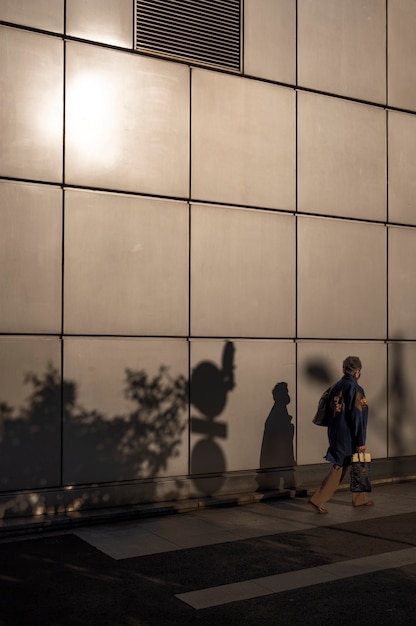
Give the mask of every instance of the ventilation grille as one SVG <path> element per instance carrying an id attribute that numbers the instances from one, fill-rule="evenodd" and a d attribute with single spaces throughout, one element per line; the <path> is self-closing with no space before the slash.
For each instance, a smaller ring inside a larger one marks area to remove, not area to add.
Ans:
<path id="1" fill-rule="evenodd" d="M 241 19 L 240 10 L 241 0 L 136 0 L 136 49 L 196 62 L 240 71 L 240 27 Z"/>

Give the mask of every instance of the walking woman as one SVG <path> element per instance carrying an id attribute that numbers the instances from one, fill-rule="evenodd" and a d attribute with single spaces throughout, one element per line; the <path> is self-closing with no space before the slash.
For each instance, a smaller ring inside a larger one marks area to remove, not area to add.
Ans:
<path id="1" fill-rule="evenodd" d="M 331 498 L 342 481 L 351 463 L 351 457 L 356 452 L 366 452 L 366 433 L 368 417 L 368 406 L 364 390 L 358 383 L 361 374 L 362 364 L 358 356 L 348 356 L 343 362 L 343 376 L 334 386 L 331 390 L 329 398 L 329 409 L 328 432 L 329 448 L 324 458 L 332 464 L 328 474 L 308 502 L 317 513 L 324 514 L 329 512 L 324 505 Z M 368 499 L 367 492 L 352 493 L 352 503 L 353 507 L 362 506 L 371 506 L 375 503 Z"/>

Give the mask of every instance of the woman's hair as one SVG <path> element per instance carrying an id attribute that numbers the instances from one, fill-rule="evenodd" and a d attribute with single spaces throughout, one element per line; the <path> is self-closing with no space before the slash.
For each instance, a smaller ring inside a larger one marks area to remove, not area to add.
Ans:
<path id="1" fill-rule="evenodd" d="M 349 356 L 344 359 L 343 364 L 343 372 L 346 374 L 352 374 L 356 371 L 362 369 L 362 364 L 360 358 L 356 356 Z"/>

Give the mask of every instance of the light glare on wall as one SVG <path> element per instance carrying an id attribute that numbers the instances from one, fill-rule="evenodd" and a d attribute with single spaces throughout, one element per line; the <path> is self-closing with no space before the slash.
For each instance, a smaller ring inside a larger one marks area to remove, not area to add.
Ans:
<path id="1" fill-rule="evenodd" d="M 104 77 L 87 72 L 78 76 L 69 83 L 67 92 L 66 127 L 67 143 L 71 144 L 72 149 L 77 152 L 84 162 L 90 160 L 101 165 L 110 166 L 114 164 L 119 153 L 118 140 L 119 136 L 117 114 L 117 104 L 116 89 L 110 87 Z"/>

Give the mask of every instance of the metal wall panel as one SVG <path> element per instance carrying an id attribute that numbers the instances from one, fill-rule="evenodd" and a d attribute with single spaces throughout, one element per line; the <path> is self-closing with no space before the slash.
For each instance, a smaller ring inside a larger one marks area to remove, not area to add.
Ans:
<path id="1" fill-rule="evenodd" d="M 192 205 L 191 221 L 191 333 L 197 336 L 292 337 L 295 331 L 295 217 L 269 212 L 220 207 Z"/>
<path id="2" fill-rule="evenodd" d="M 386 229 L 383 225 L 308 217 L 298 217 L 298 337 L 303 338 L 347 339 L 385 339 L 387 334 L 386 278 L 387 260 Z"/>
<path id="3" fill-rule="evenodd" d="M 229 341 L 193 339 L 191 343 L 191 473 L 195 474 L 265 468 L 271 467 L 273 457 L 273 467 L 286 467 L 293 471 L 296 454 L 295 444 L 296 410 L 295 365 L 295 346 L 293 342 L 228 340 Z M 218 477 L 207 483 L 207 488 L 222 480 Z"/>
<path id="4" fill-rule="evenodd" d="M 388 413 L 389 417 L 388 426 L 388 449 L 390 457 L 401 457 L 411 455 L 416 455 L 416 432 L 415 409 L 416 397 L 415 393 L 414 374 L 416 370 L 416 344 L 412 342 L 396 342 L 388 345 L 389 365 L 389 376 Z"/>
<path id="5" fill-rule="evenodd" d="M 191 190 L 193 199 L 287 210 L 294 210 L 295 200 L 295 94 L 294 90 L 256 81 L 203 70 L 192 70 L 192 177 Z"/>
<path id="6" fill-rule="evenodd" d="M 71 184 L 117 190 L 148 193 L 178 197 L 187 197 L 189 188 L 189 69 L 173 63 L 83 44 L 69 43 L 67 52 L 66 159 L 65 182 Z"/>
<path id="7" fill-rule="evenodd" d="M 61 442 L 61 392 L 60 339 L 40 336 L 33 337 L 1 336 L 0 341 L 0 369 L 2 373 L 0 381 L 1 426 L 0 449 L 0 489 L 5 491 L 54 487 L 60 484 L 61 460 L 60 456 Z M 37 504 L 42 505 L 42 496 L 33 494 L 32 503 L 32 513 L 37 514 Z"/>
<path id="8" fill-rule="evenodd" d="M 62 192 L 58 187 L 14 183 L 0 180 L 0 266 L 2 270 L 0 274 L 0 332 L 7 333 L 59 333 L 61 329 L 62 218 Z"/>
<path id="9" fill-rule="evenodd" d="M 141 198 L 131 196 L 67 190 L 65 205 L 66 214 L 65 231 L 64 324 L 65 332 L 85 334 L 140 335 L 187 335 L 188 329 L 188 207 L 185 203 Z"/>
<path id="10" fill-rule="evenodd" d="M 416 195 L 416 116 L 411 114 L 389 111 L 388 116 L 388 175 L 389 221 L 412 225 L 416 225 L 415 199 Z"/>
<path id="11" fill-rule="evenodd" d="M 133 0 L 88 0 L 69 0 L 66 4 L 66 33 L 71 36 L 117 46 L 132 48 L 133 44 L 133 19 L 134 13 Z"/>
<path id="12" fill-rule="evenodd" d="M 300 92 L 299 97 L 298 122 L 298 209 L 303 212 L 376 220 L 386 220 L 386 113 L 383 109 L 315 94 Z"/>
<path id="13" fill-rule="evenodd" d="M 64 345 L 64 408 L 63 453 L 63 484 L 68 484 L 153 478 L 186 474 L 188 470 L 187 377 L 188 348 L 186 340 L 98 338 L 65 338 Z"/>
<path id="14" fill-rule="evenodd" d="M 52 32 L 63 33 L 64 25 L 64 10 L 65 0 L 0 0 L 0 20 Z"/>
<path id="15" fill-rule="evenodd" d="M 296 79 L 296 3 L 285 0 L 245 0 L 244 5 L 244 73 L 262 78 L 295 85 Z"/>
<path id="16" fill-rule="evenodd" d="M 386 103 L 386 0 L 336 0 L 302 0 L 298 5 L 298 85 L 325 92 L 375 102 Z"/>
<path id="17" fill-rule="evenodd" d="M 63 114 L 63 43 L 58 39 L 44 35 L 0 26 L 0 88 L 3 94 L 0 121 L 0 134 L 2 138 L 2 148 L 0 152 L 0 175 L 5 176 L 43 181 L 58 182 L 62 180 Z"/>
<path id="18" fill-rule="evenodd" d="M 412 340 L 416 339 L 416 275 L 415 271 L 416 259 L 416 229 L 389 226 L 388 230 L 389 248 L 388 268 L 389 300 L 388 308 L 389 312 L 389 339 L 405 339 Z"/>
<path id="19" fill-rule="evenodd" d="M 416 65 L 414 61 L 416 54 L 416 40 L 415 36 L 416 26 L 416 3 L 412 0 L 388 0 L 388 106 L 396 107 L 416 111 Z"/>

